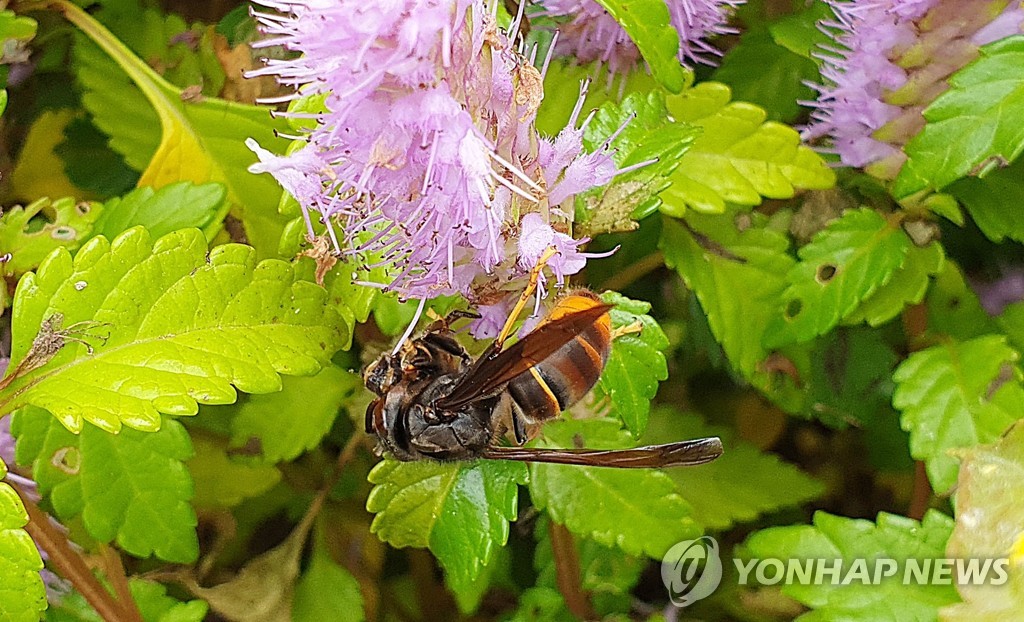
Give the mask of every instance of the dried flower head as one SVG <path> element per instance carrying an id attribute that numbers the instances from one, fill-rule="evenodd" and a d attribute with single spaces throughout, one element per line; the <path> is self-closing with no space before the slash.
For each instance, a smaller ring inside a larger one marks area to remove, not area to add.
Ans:
<path id="1" fill-rule="evenodd" d="M 571 236 L 574 195 L 609 182 L 617 172 L 607 145 L 592 154 L 584 152 L 579 103 L 567 127 L 553 140 L 538 135 L 533 122 L 543 94 L 543 75 L 496 25 L 491 9 L 482 3 L 457 0 L 371 0 L 358 4 L 329 0 L 258 0 L 277 12 L 256 14 L 268 38 L 259 45 L 280 45 L 302 55 L 290 60 L 268 60 L 266 67 L 249 75 L 272 75 L 297 90 L 290 98 L 323 94 L 325 104 L 302 149 L 286 156 L 273 155 L 251 142 L 260 159 L 253 172 L 270 172 L 298 200 L 306 216 L 309 236 L 314 232 L 312 217 L 325 224 L 335 252 L 354 253 L 369 263 L 389 267 L 389 288 L 409 299 L 461 293 L 477 304 L 496 305 L 521 283 L 538 256 L 522 254 L 520 233 L 548 229 L 561 254 L 553 265 L 558 282 L 583 268 L 587 256 Z"/>
<path id="2" fill-rule="evenodd" d="M 833 149 L 846 166 L 861 167 L 884 180 L 893 178 L 907 158 L 901 148 L 924 126 L 923 109 L 949 87 L 946 78 L 977 57 L 980 46 L 1021 31 L 1024 14 L 1020 1 L 992 0 L 865 0 L 856 2 L 829 0 L 836 18 L 821 24 L 837 44 L 822 53 L 824 84 L 816 86 L 819 93 L 811 123 L 804 132 L 806 139 L 828 136 Z"/>

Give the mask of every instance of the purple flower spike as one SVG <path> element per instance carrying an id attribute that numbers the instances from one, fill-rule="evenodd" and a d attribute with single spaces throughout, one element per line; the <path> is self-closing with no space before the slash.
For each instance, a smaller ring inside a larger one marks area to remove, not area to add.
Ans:
<path id="1" fill-rule="evenodd" d="M 271 173 L 303 208 L 311 237 L 314 218 L 326 225 L 336 252 L 353 254 L 368 264 L 388 267 L 389 288 L 404 298 L 426 299 L 459 292 L 484 309 L 498 309 L 520 288 L 540 254 L 523 254 L 519 234 L 546 230 L 561 253 L 550 267 L 559 283 L 581 269 L 589 255 L 578 250 L 583 241 L 571 238 L 575 195 L 610 181 L 618 172 L 608 146 L 586 154 L 581 140 L 586 123 L 576 127 L 584 93 L 568 127 L 553 141 L 538 135 L 533 123 L 543 95 L 543 76 L 495 25 L 488 7 L 480 0 L 370 0 L 355 4 L 338 0 L 257 0 L 275 12 L 255 13 L 267 38 L 259 46 L 281 45 L 301 56 L 288 60 L 270 60 L 252 75 L 276 75 L 280 82 L 297 90 L 294 97 L 323 94 L 325 110 L 305 137 L 308 145 L 287 156 L 276 156 L 249 141 L 260 161 L 249 170 Z M 473 327 L 482 334 L 497 333 L 494 323 L 485 317 Z"/>

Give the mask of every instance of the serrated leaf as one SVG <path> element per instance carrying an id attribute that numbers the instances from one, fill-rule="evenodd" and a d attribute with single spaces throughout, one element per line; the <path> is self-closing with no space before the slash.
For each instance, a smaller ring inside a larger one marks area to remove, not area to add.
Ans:
<path id="1" fill-rule="evenodd" d="M 772 454 L 761 451 L 751 444 L 735 438 L 732 429 L 708 425 L 697 415 L 680 413 L 670 408 L 661 407 L 653 413 L 651 431 L 643 440 L 644 444 L 669 442 L 685 438 L 721 437 L 725 450 L 721 457 L 697 470 L 678 468 L 666 470 L 677 486 L 677 491 L 692 507 L 692 518 L 706 530 L 723 531 L 737 523 L 753 521 L 761 515 L 786 507 L 799 505 L 822 495 L 825 490 L 823 484 Z"/>
<path id="2" fill-rule="evenodd" d="M 46 110 L 35 119 L 24 138 L 20 139 L 21 146 L 13 170 L 5 177 L 10 185 L 11 196 L 33 199 L 44 197 L 56 198 L 65 197 L 75 197 L 79 199 L 89 199 L 94 198 L 86 190 L 77 186 L 65 172 L 65 164 L 58 152 L 68 129 L 73 126 L 77 114 L 72 109 Z"/>
<path id="3" fill-rule="evenodd" d="M 765 110 L 751 104 L 730 101 L 732 92 L 726 85 L 712 82 L 703 82 L 679 95 L 667 98 L 667 106 L 674 119 L 701 127 L 703 132 L 686 153 L 672 176 L 672 186 L 661 194 L 664 200 L 662 211 L 671 216 L 680 216 L 688 209 L 710 213 L 724 212 L 726 202 L 747 206 L 760 205 L 762 198 L 791 198 L 798 189 L 824 189 L 834 186 L 835 174 L 814 151 L 801 144 L 799 134 L 789 126 L 767 121 Z"/>
<path id="4" fill-rule="evenodd" d="M 167 185 L 157 190 L 149 187 L 139 188 L 121 197 L 114 198 L 105 203 L 94 225 L 93 235 L 102 235 L 110 239 L 135 226 L 144 226 L 153 237 L 160 237 L 180 229 L 192 227 L 206 230 L 212 224 L 226 199 L 226 191 L 223 185 L 218 183 L 198 184 L 185 181 Z M 208 238 L 214 231 L 206 231 Z"/>
<path id="5" fill-rule="evenodd" d="M 6 482 L 0 481 L 0 575 L 3 579 L 0 583 L 0 619 L 12 622 L 36 622 L 47 607 L 45 590 L 39 572 L 44 566 L 34 543 L 24 528 L 28 521 L 28 516 L 18 494 Z M 0 470 L 6 476 L 6 467 L 0 459 Z"/>
<path id="6" fill-rule="evenodd" d="M 189 435 L 177 421 L 167 420 L 158 432 L 143 432 L 127 429 L 115 436 L 89 425 L 78 435 L 70 433 L 42 408 L 27 407 L 17 412 L 11 431 L 19 438 L 17 457 L 20 462 L 33 465 L 33 474 L 41 493 L 48 496 L 59 518 L 67 520 L 80 515 L 89 534 L 101 542 L 116 541 L 121 548 L 138 557 L 156 556 L 166 561 L 190 563 L 198 557 L 197 518 L 189 502 L 193 496 L 193 483 L 184 462 L 194 454 Z"/>
<path id="7" fill-rule="evenodd" d="M 901 424 L 911 435 L 910 453 L 917 459 L 926 461 L 927 471 L 933 487 L 939 493 L 947 491 L 956 483 L 957 462 L 948 450 L 994 441 L 1016 420 L 1024 417 L 1024 388 L 1021 384 L 1022 374 L 1016 364 L 1019 358 L 1018 353 L 1007 345 L 1005 335 L 988 335 L 961 342 L 951 341 L 914 353 L 898 367 L 893 376 L 897 386 L 893 396 L 893 406 L 902 411 Z"/>
<path id="8" fill-rule="evenodd" d="M 137 183 L 140 174 L 128 166 L 122 155 L 111 149 L 107 143 L 107 137 L 87 117 L 75 117 L 65 128 L 62 141 L 53 148 L 53 153 L 59 157 L 63 163 L 63 171 L 69 181 L 85 192 L 98 197 L 106 197 L 119 196 L 129 192 Z M 52 168 L 47 171 L 52 177 Z"/>
<path id="9" fill-rule="evenodd" d="M 389 458 L 379 463 L 371 472 L 368 479 L 375 485 L 367 500 L 367 510 L 375 514 L 370 530 L 394 547 L 429 547 L 446 571 L 446 577 L 456 590 L 473 581 L 492 559 L 498 547 L 503 546 L 509 534 L 508 522 L 516 518 L 518 485 L 527 482 L 527 468 L 519 462 L 485 460 L 443 463 L 429 461 L 399 462 Z"/>
<path id="10" fill-rule="evenodd" d="M 976 560 L 1000 560 L 1009 558 L 1008 583 L 1004 585 L 975 585 L 965 581 L 957 586 L 964 602 L 946 606 L 941 612 L 941 619 L 952 622 L 1000 622 L 1016 618 L 1024 605 L 1024 576 L 1019 563 L 1024 521 L 1024 427 L 1019 422 L 994 444 L 977 446 L 959 452 L 961 467 L 955 494 L 956 524 L 946 549 L 948 557 Z"/>
<path id="11" fill-rule="evenodd" d="M 296 585 L 291 614 L 293 622 L 316 622 L 342 617 L 349 622 L 362 622 L 366 619 L 363 607 L 363 600 L 358 581 L 347 570 L 332 559 L 322 537 L 318 534 L 309 563 Z"/>
<path id="12" fill-rule="evenodd" d="M 911 242 L 900 227 L 873 210 L 864 208 L 849 211 L 816 235 L 813 240 L 799 251 L 800 261 L 786 274 L 789 285 L 782 298 L 782 311 L 771 323 L 765 334 L 765 347 L 772 348 L 789 343 L 799 343 L 825 333 L 888 281 L 903 264 Z"/>
<path id="13" fill-rule="evenodd" d="M 599 149 L 608 138 L 623 128 L 611 145 L 617 166 L 623 168 L 645 162 L 651 163 L 633 172 L 618 176 L 608 185 L 584 194 L 577 203 L 576 218 L 579 235 L 588 235 L 617 231 L 627 231 L 636 228 L 636 221 L 656 211 L 661 200 L 657 194 L 670 185 L 668 178 L 699 133 L 699 129 L 686 123 L 673 122 L 668 116 L 661 92 L 629 94 L 620 104 L 613 101 L 605 102 L 585 131 L 584 144 L 589 153 Z"/>
<path id="14" fill-rule="evenodd" d="M 949 192 L 963 204 L 981 231 L 994 242 L 1002 242 L 1006 237 L 1024 243 L 1024 180 L 1024 162 L 1018 161 L 1012 165 L 992 172 L 981 179 L 970 177 L 955 182 L 949 188 Z"/>
<path id="15" fill-rule="evenodd" d="M 275 129 L 284 130 L 283 122 L 272 120 L 266 109 L 212 98 L 192 102 L 182 97 L 183 91 L 167 82 L 94 19 L 76 7 L 69 6 L 64 14 L 103 49 L 82 41 L 76 48 L 77 76 L 84 88 L 83 103 L 93 116 L 96 125 L 111 137 L 111 147 L 125 156 L 129 165 L 143 172 L 138 185 L 158 188 L 177 181 L 224 183 L 228 190 L 228 199 L 245 225 L 247 237 L 263 258 L 274 254 L 286 220 L 276 212 L 281 189 L 270 176 L 250 174 L 247 169 L 257 158 L 244 144 L 245 138 L 253 138 L 265 148 L 284 153 L 288 141 L 275 135 Z"/>
<path id="16" fill-rule="evenodd" d="M 764 108 L 770 120 L 783 122 L 795 120 L 805 109 L 797 102 L 814 99 L 815 92 L 805 83 L 818 77 L 818 67 L 812 60 L 774 41 L 767 28 L 751 28 L 744 32 L 738 44 L 727 52 L 713 75 L 713 79 L 729 86 L 735 98 Z"/>
<path id="17" fill-rule="evenodd" d="M 692 516 L 692 507 L 676 492 L 675 485 L 666 473 L 656 470 L 538 464 L 531 464 L 530 490 L 532 499 L 538 508 L 546 510 L 552 520 L 565 525 L 571 531 L 607 546 L 615 546 L 630 554 L 659 558 L 675 543 L 701 534 L 701 529 Z M 591 448 L 621 448 L 635 446 L 627 432 L 620 429 L 618 422 L 606 419 L 570 420 L 562 419 L 545 424 L 539 446 L 566 448 L 581 442 L 583 446 Z"/>
<path id="18" fill-rule="evenodd" d="M 251 446 L 254 441 L 258 443 L 260 460 L 270 463 L 290 461 L 319 444 L 330 429 L 345 399 L 353 395 L 363 382 L 358 375 L 333 366 L 327 366 L 316 376 L 305 378 L 286 378 L 282 391 L 251 397 L 238 407 L 238 413 L 231 421 L 231 447 Z"/>
<path id="19" fill-rule="evenodd" d="M 1013 162 L 1024 149 L 1024 126 L 1018 122 L 1024 112 L 1024 37 L 1017 35 L 1001 39 L 980 48 L 980 57 L 948 78 L 950 87 L 923 111 L 927 124 L 904 148 L 908 158 L 894 182 L 893 193 L 898 199 L 926 189 L 939 190 L 956 180 L 976 172 L 987 163 Z"/>
<path id="20" fill-rule="evenodd" d="M 794 263 L 787 252 L 788 242 L 786 236 L 769 228 L 761 221 L 742 231 L 738 231 L 730 219 L 690 214 L 686 221 L 690 228 L 668 219 L 664 222 L 660 246 L 665 256 L 666 265 L 676 270 L 699 300 L 715 338 L 722 346 L 732 365 L 747 377 L 751 377 L 768 354 L 762 344 L 770 320 L 775 314 L 773 309 L 786 286 L 785 275 Z"/>
<path id="21" fill-rule="evenodd" d="M 36 268 L 54 249 L 63 248 L 73 251 L 80 247 L 91 235 L 102 208 L 98 203 L 76 202 L 73 198 L 67 197 L 55 201 L 45 198 L 40 199 L 25 207 L 16 206 L 5 211 L 0 219 L 0 251 L 13 254 L 11 259 L 3 264 L 5 272 L 16 277 Z"/>
<path id="22" fill-rule="evenodd" d="M 953 527 L 953 521 L 938 511 L 929 510 L 921 522 L 892 514 L 878 513 L 877 524 L 865 520 L 845 518 L 819 511 L 814 514 L 813 526 L 774 527 L 756 532 L 748 538 L 744 546 L 754 557 L 762 559 L 813 559 L 825 561 L 843 560 L 843 573 L 847 573 L 856 559 L 871 560 L 886 558 L 899 561 L 943 558 L 945 546 Z M 851 622 L 869 622 L 915 620 L 935 620 L 940 606 L 958 601 L 953 585 L 929 584 L 904 584 L 901 576 L 892 576 L 877 583 L 854 580 L 844 585 L 839 581 L 782 584 L 782 592 L 814 610 L 797 618 L 801 622 L 824 622 L 832 620 Z"/>
<path id="23" fill-rule="evenodd" d="M 129 586 L 132 596 L 145 620 L 157 622 L 200 622 L 205 619 L 209 606 L 201 600 L 180 601 L 166 594 L 168 588 L 158 583 L 137 579 L 130 579 Z"/>
<path id="24" fill-rule="evenodd" d="M 894 318 L 908 305 L 920 303 L 923 299 L 931 282 L 931 277 L 941 272 L 945 259 L 945 254 L 941 244 L 934 242 L 924 247 L 910 246 L 903 265 L 894 272 L 889 281 L 864 300 L 850 313 L 843 318 L 843 324 L 867 323 L 869 326 L 876 327 Z"/>
<path id="25" fill-rule="evenodd" d="M 71 431 L 81 431 L 83 420 L 115 433 L 123 425 L 149 431 L 160 427 L 160 414 L 195 415 L 198 403 L 223 404 L 235 401 L 235 387 L 253 394 L 280 390 L 280 374 L 315 374 L 346 337 L 334 310 L 324 307 L 325 291 L 309 282 L 294 282 L 290 265 L 277 259 L 256 263 L 253 249 L 233 244 L 218 246 L 208 253 L 205 238 L 197 229 L 181 230 L 153 241 L 143 228 L 132 228 L 110 243 L 103 236 L 90 240 L 73 259 L 64 248 L 53 252 L 35 273 L 27 274 L 20 283 L 14 301 L 11 373 L 29 353 L 36 334 L 53 318 L 62 315 L 62 326 L 50 326 L 50 331 L 71 330 L 71 337 L 91 341 L 92 355 L 84 343 L 68 342 L 42 365 L 20 375 L 0 393 L 0 409 L 8 411 L 29 403 L 48 409 Z"/>
<path id="26" fill-rule="evenodd" d="M 685 81 L 684 71 L 678 60 L 679 42 L 679 34 L 670 22 L 668 7 L 660 0 L 596 0 L 600 5 L 620 24 L 635 44 L 649 67 L 654 78 L 670 92 L 677 93 L 683 89 Z"/>
<path id="27" fill-rule="evenodd" d="M 272 466 L 232 460 L 227 453 L 226 443 L 218 442 L 211 438 L 193 433 L 194 455 L 188 462 L 188 467 L 195 485 L 194 506 L 200 509 L 222 509 L 237 506 L 246 499 L 258 496 L 269 490 L 281 480 L 281 472 Z"/>
<path id="28" fill-rule="evenodd" d="M 977 296 L 967 284 L 959 267 L 955 262 L 947 260 L 936 277 L 925 298 L 927 313 L 927 328 L 929 335 L 942 337 L 947 336 L 963 341 L 989 333 L 998 332 L 995 322 L 983 309 Z"/>
<path id="29" fill-rule="evenodd" d="M 641 435 L 646 427 L 651 401 L 657 393 L 659 382 L 668 378 L 668 370 L 663 350 L 668 347 L 669 341 L 656 321 L 645 313 L 650 310 L 650 303 L 631 300 L 615 292 L 607 292 L 602 295 L 602 301 L 617 306 L 610 312 L 613 329 L 637 325 L 642 327 L 640 333 L 621 335 L 613 341 L 609 358 L 596 387 L 599 393 L 608 396 L 615 414 L 622 419 L 629 431 L 635 436 Z"/>

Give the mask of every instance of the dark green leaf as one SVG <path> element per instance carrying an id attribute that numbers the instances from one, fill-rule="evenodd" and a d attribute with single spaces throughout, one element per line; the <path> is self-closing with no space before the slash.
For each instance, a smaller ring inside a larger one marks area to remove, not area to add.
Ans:
<path id="1" fill-rule="evenodd" d="M 928 291 L 925 301 L 927 312 L 927 329 L 929 334 L 938 337 L 952 337 L 961 341 L 998 331 L 994 321 L 983 309 L 977 296 L 965 281 L 962 272 L 955 262 L 947 260 Z"/>
<path id="2" fill-rule="evenodd" d="M 821 2 L 805 4 L 804 10 L 788 15 L 769 25 L 768 28 L 775 42 L 796 54 L 813 61 L 816 49 L 832 42 L 832 38 L 818 26 L 820 21 L 833 19 L 834 15 L 829 4 Z"/>
<path id="3" fill-rule="evenodd" d="M 354 622 L 363 622 L 365 618 L 362 596 L 358 582 L 347 570 L 332 559 L 322 537 L 318 536 L 314 545 L 312 556 L 308 566 L 296 584 L 291 619 L 295 622 L 318 622 L 323 620 L 338 619 Z"/>
<path id="4" fill-rule="evenodd" d="M 1018 161 L 1012 165 L 992 172 L 983 178 L 969 177 L 955 182 L 949 188 L 949 192 L 963 204 L 983 233 L 994 242 L 1002 242 L 1006 237 L 1024 243 L 1024 162 Z"/>

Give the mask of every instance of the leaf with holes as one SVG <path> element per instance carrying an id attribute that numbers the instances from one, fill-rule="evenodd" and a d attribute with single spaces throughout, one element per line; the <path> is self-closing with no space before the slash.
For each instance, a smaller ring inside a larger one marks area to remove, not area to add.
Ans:
<path id="1" fill-rule="evenodd" d="M 367 501 L 367 510 L 375 514 L 370 530 L 394 547 L 429 547 L 445 570 L 447 579 L 456 591 L 463 591 L 493 559 L 497 549 L 505 544 L 509 533 L 509 521 L 516 519 L 518 486 L 527 482 L 527 470 L 524 464 L 509 461 L 437 462 L 430 461 L 400 462 L 387 458 L 370 472 L 369 481 L 375 485 Z"/>
<path id="2" fill-rule="evenodd" d="M 694 291 L 706 315 L 714 337 L 720 343 L 733 367 L 748 377 L 753 376 L 768 353 L 762 344 L 770 320 L 775 316 L 774 307 L 786 286 L 785 275 L 795 263 L 787 252 L 789 243 L 786 236 L 766 226 L 766 219 L 755 214 L 753 225 L 742 231 L 737 230 L 731 219 L 693 214 L 686 219 L 688 227 L 669 219 L 664 222 L 659 246 L 664 254 L 666 265 L 676 270 L 690 289 Z"/>
<path id="3" fill-rule="evenodd" d="M 324 305 L 325 290 L 305 281 L 294 282 L 291 266 L 280 260 L 266 260 L 257 265 L 253 248 L 232 244 L 218 246 L 208 253 L 205 237 L 196 229 L 181 230 L 153 241 L 143 228 L 133 228 L 109 243 L 103 236 L 89 241 L 73 259 L 65 249 L 58 249 L 20 283 L 14 299 L 12 356 L 8 373 L 16 376 L 0 393 L 0 413 L 31 403 L 49 410 L 71 431 L 81 431 L 84 420 L 114 433 L 124 425 L 143 430 L 157 430 L 161 414 L 195 415 L 198 403 L 223 404 L 235 401 L 235 387 L 253 394 L 281 390 L 280 374 L 307 375 L 315 374 L 347 337 L 336 313 Z M 33 339 L 39 331 L 50 340 L 50 352 L 33 351 Z M 27 359 L 26 369 L 17 369 Z"/>
<path id="4" fill-rule="evenodd" d="M 767 559 L 827 561 L 826 565 L 814 568 L 829 568 L 839 559 L 841 578 L 836 580 L 782 582 L 781 592 L 814 610 L 797 618 L 798 622 L 823 622 L 831 620 L 850 622 L 871 622 L 913 620 L 936 620 L 939 607 L 958 601 L 955 587 L 941 582 L 919 584 L 903 581 L 903 571 L 877 581 L 872 580 L 872 561 L 882 558 L 896 560 L 900 571 L 907 567 L 906 560 L 911 559 L 919 563 L 945 557 L 944 550 L 953 527 L 952 519 L 935 510 L 929 510 L 921 522 L 893 514 L 879 513 L 876 522 L 835 516 L 821 511 L 814 513 L 813 525 L 774 527 L 754 532 L 742 547 L 752 558 Z M 840 580 L 856 571 L 858 562 L 868 561 L 866 581 L 853 576 L 851 581 Z"/>
<path id="5" fill-rule="evenodd" d="M 888 281 L 903 264 L 911 242 L 900 227 L 873 210 L 865 208 L 847 212 L 816 235 L 813 240 L 799 251 L 800 260 L 787 274 L 789 286 L 783 295 L 781 311 L 770 324 L 765 334 L 765 347 L 774 348 L 786 344 L 803 342 L 825 333 Z"/>
<path id="6" fill-rule="evenodd" d="M 112 199 L 105 203 L 95 224 L 93 235 L 103 235 L 110 240 L 133 226 L 144 226 L 152 236 L 159 237 L 180 229 L 192 227 L 203 229 L 209 239 L 221 223 L 215 223 L 217 214 L 224 215 L 220 208 L 225 205 L 226 195 L 225 187 L 220 183 L 197 184 L 185 181 L 170 184 L 156 190 L 150 187 L 137 188 L 123 196 Z"/>
<path id="7" fill-rule="evenodd" d="M 16 413 L 11 432 L 20 439 L 17 448 L 18 462 L 33 465 L 33 474 L 41 493 L 48 496 L 58 517 L 65 522 L 79 516 L 91 536 L 104 543 L 116 542 L 124 550 L 138 557 L 156 556 L 165 561 L 189 564 L 198 557 L 197 517 L 189 502 L 193 496 L 193 482 L 184 461 L 193 455 L 192 443 L 184 427 L 174 420 L 167 420 L 158 432 L 143 432 L 127 429 L 115 436 L 90 425 L 76 435 L 68 431 L 43 409 L 28 406 Z"/>
<path id="8" fill-rule="evenodd" d="M 566 526 L 573 532 L 607 546 L 615 546 L 630 554 L 659 558 L 676 542 L 699 535 L 702 529 L 692 516 L 693 510 L 679 494 L 673 482 L 665 472 L 652 469 L 624 469 L 535 463 L 530 466 L 530 490 L 532 499 L 539 509 L 544 509 L 553 520 Z M 562 448 L 572 447 L 579 443 L 588 448 L 613 449 L 636 446 L 628 432 L 621 429 L 617 421 L 607 419 L 569 420 L 561 419 L 545 424 L 539 446 Z"/>
<path id="9" fill-rule="evenodd" d="M 958 465 L 949 450 L 995 441 L 1014 421 L 1024 417 L 1024 389 L 1021 372 L 1017 365 L 1019 354 L 1008 345 L 1003 335 L 988 335 L 961 342 L 951 341 L 914 353 L 898 367 L 893 376 L 897 386 L 893 396 L 893 406 L 902 411 L 901 424 L 911 435 L 910 449 L 914 458 L 926 461 L 927 471 L 933 487 L 939 493 L 946 492 L 955 485 Z"/>
<path id="10" fill-rule="evenodd" d="M 994 444 L 971 447 L 957 452 L 961 464 L 954 504 L 957 510 L 956 524 L 946 550 L 946 556 L 976 561 L 984 570 L 1009 558 L 1007 585 L 972 584 L 968 581 L 961 582 L 957 588 L 964 602 L 950 605 L 942 609 L 942 619 L 951 622 L 998 622 L 1014 619 L 1024 606 L 1024 572 L 1019 563 L 1022 540 L 1021 527 L 1024 523 L 1024 426 L 1019 422 Z"/>
<path id="11" fill-rule="evenodd" d="M 253 138 L 265 148 L 281 154 L 287 149 L 287 141 L 275 135 L 275 130 L 284 131 L 287 125 L 281 120 L 273 120 L 266 109 L 214 98 L 192 101 L 182 97 L 183 91 L 165 80 L 88 14 L 69 4 L 64 12 L 96 45 L 82 39 L 75 47 L 76 76 L 84 90 L 82 101 L 97 126 L 110 137 L 110 147 L 123 155 L 130 166 L 143 172 L 138 185 L 157 188 L 179 181 L 224 183 L 228 192 L 228 199 L 244 224 L 246 236 L 261 257 L 274 256 L 286 219 L 276 211 L 282 190 L 270 176 L 250 174 L 247 169 L 257 158 L 245 145 L 246 138 Z"/>
<path id="12" fill-rule="evenodd" d="M 963 177 L 977 173 L 988 165 L 1013 162 L 1024 149 L 1024 125 L 1018 122 L 1024 112 L 1024 36 L 1018 35 L 1004 38 L 982 47 L 978 59 L 949 77 L 950 88 L 931 103 L 924 111 L 926 125 L 904 148 L 908 158 L 894 182 L 893 195 L 902 198 L 926 189 L 938 190 Z"/>
<path id="13" fill-rule="evenodd" d="M 766 120 L 765 110 L 751 104 L 731 101 L 731 90 L 721 83 L 704 82 L 666 100 L 669 112 L 676 121 L 699 126 L 703 131 L 683 157 L 671 178 L 673 184 L 661 195 L 665 201 L 660 210 L 671 216 L 682 216 L 687 209 L 708 213 L 722 213 L 728 203 L 746 206 L 759 205 L 763 198 L 791 198 L 798 189 L 823 189 L 833 187 L 835 174 L 814 151 L 801 144 L 799 134 L 788 126 Z"/>
<path id="14" fill-rule="evenodd" d="M 45 198 L 35 201 L 26 207 L 16 206 L 5 211 L 0 219 L 0 254 L 11 252 L 12 258 L 3 264 L 5 272 L 16 277 L 36 268 L 55 249 L 61 247 L 74 251 L 93 235 L 94 224 L 103 208 L 100 204 L 85 202 L 77 203 L 71 198 L 64 198 L 54 201 Z M 44 220 L 40 227 L 39 220 Z"/>
<path id="15" fill-rule="evenodd" d="M 0 458 L 0 577 L 4 577 L 0 584 L 0 619 L 12 622 L 36 622 L 47 607 L 45 590 L 39 572 L 44 567 L 39 552 L 24 527 L 28 522 L 28 516 L 21 500 L 13 488 L 2 480 L 7 476 L 7 467 Z"/>
<path id="16" fill-rule="evenodd" d="M 669 91 L 676 93 L 683 88 L 685 80 L 685 71 L 678 61 L 679 35 L 670 22 L 670 16 L 666 5 L 660 0 L 596 0 L 600 5 L 621 25 L 640 52 L 656 80 Z"/>
<path id="17" fill-rule="evenodd" d="M 927 330 L 929 335 L 940 338 L 951 337 L 957 340 L 964 341 L 987 334 L 998 332 L 997 324 L 983 309 L 978 297 L 967 283 L 958 265 L 953 261 L 947 260 L 936 277 L 925 298 L 925 304 L 927 311 Z"/>
<path id="18" fill-rule="evenodd" d="M 670 343 L 661 328 L 647 313 L 650 309 L 650 303 L 634 301 L 614 292 L 607 292 L 602 295 L 603 302 L 617 305 L 611 312 L 613 330 L 631 326 L 639 327 L 640 332 L 622 335 L 613 341 L 608 361 L 596 387 L 599 394 L 607 396 L 610 400 L 615 414 L 620 417 L 634 436 L 640 436 L 646 427 L 651 401 L 657 392 L 659 383 L 668 377 L 668 369 L 663 351 Z"/>

